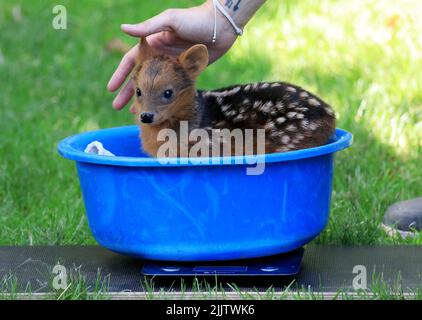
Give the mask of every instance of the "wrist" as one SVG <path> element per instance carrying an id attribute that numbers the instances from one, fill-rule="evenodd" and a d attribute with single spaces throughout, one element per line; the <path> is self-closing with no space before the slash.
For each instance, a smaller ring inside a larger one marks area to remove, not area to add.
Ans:
<path id="1" fill-rule="evenodd" d="M 212 25 L 214 22 L 214 11 L 216 11 L 217 32 L 221 34 L 222 33 L 235 33 L 232 26 L 225 16 L 216 8 L 214 10 L 213 0 L 207 0 L 203 5 L 205 9 L 208 13 L 212 20 Z M 221 3 L 222 5 L 222 1 L 217 1 Z"/>
<path id="2" fill-rule="evenodd" d="M 246 19 L 246 18 L 243 13 L 243 5 L 241 1 L 237 0 L 228 1 L 226 0 L 216 0 L 221 6 L 229 15 L 235 23 L 238 28 L 243 29 L 249 19 Z M 227 20 L 221 12 L 219 12 L 220 16 L 225 19 Z M 210 0 L 211 4 L 212 4 L 213 0 Z"/>
<path id="3" fill-rule="evenodd" d="M 218 8 L 214 8 L 213 0 L 207 0 L 202 6 L 203 10 L 207 12 L 207 17 L 209 17 L 209 25 L 211 30 L 210 37 L 213 37 L 214 23 L 216 28 L 216 44 L 232 43 L 236 40 L 237 35 L 232 25 L 224 15 L 220 11 Z"/>

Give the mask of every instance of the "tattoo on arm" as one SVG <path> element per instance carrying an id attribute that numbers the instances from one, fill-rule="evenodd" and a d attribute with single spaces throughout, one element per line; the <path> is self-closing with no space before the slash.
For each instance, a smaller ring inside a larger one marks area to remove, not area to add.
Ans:
<path id="1" fill-rule="evenodd" d="M 260 7 L 264 4 L 265 0 L 251 0 L 247 1 L 237 0 L 217 0 L 222 5 L 226 8 L 228 12 L 239 27 L 243 28 L 256 12 Z M 207 0 L 211 2 L 213 0 Z"/>
<path id="2" fill-rule="evenodd" d="M 234 0 L 226 0 L 225 5 L 227 8 L 231 9 L 233 5 L 236 0 L 232 1 Z M 240 4 L 242 0 L 237 0 L 237 1 L 233 8 L 233 11 L 237 11 L 239 8 Z"/>
<path id="3" fill-rule="evenodd" d="M 236 4 L 233 9 L 233 11 L 237 11 L 239 8 L 239 6 L 242 0 L 238 0 Z"/>

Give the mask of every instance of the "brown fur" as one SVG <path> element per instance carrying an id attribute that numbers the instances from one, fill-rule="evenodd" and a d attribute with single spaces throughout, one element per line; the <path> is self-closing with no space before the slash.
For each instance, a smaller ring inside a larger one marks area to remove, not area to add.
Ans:
<path id="1" fill-rule="evenodd" d="M 265 152 L 268 153 L 295 150 L 323 145 L 327 142 L 335 128 L 335 117 L 331 107 L 319 98 L 300 87 L 286 83 L 264 83 L 239 85 L 212 91 L 196 91 L 195 80 L 208 64 L 208 54 L 205 46 L 197 45 L 185 51 L 177 58 L 157 54 L 148 44 L 145 39 L 141 39 L 139 55 L 133 76 L 135 93 L 140 89 L 141 97 L 135 96 L 135 101 L 132 107 L 137 116 L 138 122 L 141 128 L 141 138 L 144 151 L 153 156 L 157 156 L 158 149 L 164 142 L 156 139 L 161 129 L 172 129 L 178 134 L 181 121 L 188 121 L 189 131 L 197 128 L 218 129 L 266 129 Z M 190 141 L 187 146 L 179 145 L 177 155 L 186 156 L 196 141 Z M 154 115 L 154 122 L 146 124 L 138 120 L 141 113 L 149 113 Z M 174 95 L 169 99 L 164 98 L 162 93 L 170 89 Z M 233 146 L 231 150 L 231 155 L 238 155 Z M 211 140 L 210 149 L 216 142 Z M 253 153 L 257 153 L 255 145 Z M 246 154 L 243 149 L 240 154 Z"/>

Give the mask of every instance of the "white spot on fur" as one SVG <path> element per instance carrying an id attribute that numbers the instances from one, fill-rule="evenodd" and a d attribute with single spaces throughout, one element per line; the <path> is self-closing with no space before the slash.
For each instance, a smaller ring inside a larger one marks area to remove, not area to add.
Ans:
<path id="1" fill-rule="evenodd" d="M 279 87 L 282 85 L 279 83 L 272 83 L 271 85 L 272 89 L 274 87 Z"/>
<path id="2" fill-rule="evenodd" d="M 286 89 L 287 91 L 295 93 L 297 91 L 296 88 L 292 87 L 293 86 L 288 86 Z"/>
<path id="3" fill-rule="evenodd" d="M 295 112 L 288 112 L 287 115 L 288 118 L 292 119 L 296 117 L 297 113 Z"/>
<path id="4" fill-rule="evenodd" d="M 276 119 L 276 123 L 279 124 L 281 124 L 285 122 L 286 120 L 286 118 L 282 117 L 280 117 Z"/>
<path id="5" fill-rule="evenodd" d="M 211 95 L 218 96 L 222 97 L 230 95 L 233 95 L 240 91 L 241 87 L 237 86 L 239 87 L 235 87 L 229 90 L 219 91 L 210 91 L 209 94 Z"/>
<path id="6" fill-rule="evenodd" d="M 253 105 L 253 109 L 254 107 L 255 109 L 260 107 L 262 105 L 262 101 L 255 101 Z"/>
<path id="7" fill-rule="evenodd" d="M 224 104 L 221 108 L 222 112 L 224 112 L 224 113 L 228 111 L 231 107 L 231 105 L 227 104 L 225 106 Z"/>
<path id="8" fill-rule="evenodd" d="M 260 88 L 263 89 L 268 88 L 270 85 L 268 83 L 264 83 L 262 84 L 261 84 Z"/>
<path id="9" fill-rule="evenodd" d="M 313 131 L 317 129 L 318 128 L 318 124 L 314 122 L 309 124 L 309 129 Z"/>
<path id="10" fill-rule="evenodd" d="M 334 112 L 331 108 L 327 107 L 326 106 L 325 110 L 327 113 L 328 114 L 332 116 L 334 115 Z"/>
<path id="11" fill-rule="evenodd" d="M 281 138 L 282 143 L 286 144 L 290 142 L 290 137 L 287 135 L 282 136 L 282 140 Z"/>
<path id="12" fill-rule="evenodd" d="M 238 87 L 236 87 L 228 91 L 230 95 L 231 94 L 235 94 L 239 92 L 241 88 L 239 85 Z"/>
<path id="13" fill-rule="evenodd" d="M 282 102 L 278 102 L 276 105 L 276 109 L 279 111 L 282 111 L 284 108 L 284 104 Z"/>
<path id="14" fill-rule="evenodd" d="M 273 130 L 270 134 L 271 137 L 276 138 L 284 134 L 282 133 L 284 132 L 281 132 L 277 130 Z"/>
<path id="15" fill-rule="evenodd" d="M 318 100 L 314 98 L 310 98 L 309 100 L 308 98 L 308 103 L 313 106 L 319 106 L 321 105 L 319 101 Z"/>
<path id="16" fill-rule="evenodd" d="M 232 120 L 235 122 L 240 122 L 244 120 L 243 116 L 239 114 L 240 115 L 238 115 Z"/>
<path id="17" fill-rule="evenodd" d="M 259 109 L 263 112 L 266 113 L 270 112 L 271 108 L 273 107 L 273 103 L 270 101 L 268 101 L 262 105 Z"/>
<path id="18" fill-rule="evenodd" d="M 302 120 L 301 122 L 301 126 L 304 128 L 307 128 L 309 124 L 309 121 L 305 119 L 306 120 Z"/>
<path id="19" fill-rule="evenodd" d="M 302 91 L 299 95 L 301 98 L 305 98 L 309 97 L 309 95 L 306 91 Z"/>
<path id="20" fill-rule="evenodd" d="M 267 123 L 264 128 L 264 129 L 268 130 L 272 130 L 275 129 L 275 126 L 273 122 L 267 122 Z"/>
<path id="21" fill-rule="evenodd" d="M 297 127 L 296 126 L 291 124 L 292 125 L 288 125 L 286 128 L 287 131 L 293 132 L 297 130 Z"/>

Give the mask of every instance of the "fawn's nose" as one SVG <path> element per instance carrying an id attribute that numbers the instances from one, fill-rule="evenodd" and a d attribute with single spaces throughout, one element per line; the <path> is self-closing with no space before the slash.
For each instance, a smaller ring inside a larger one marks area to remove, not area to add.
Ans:
<path id="1" fill-rule="evenodd" d="M 154 115 L 153 113 L 145 112 L 140 114 L 140 121 L 143 123 L 152 123 L 153 121 Z"/>

